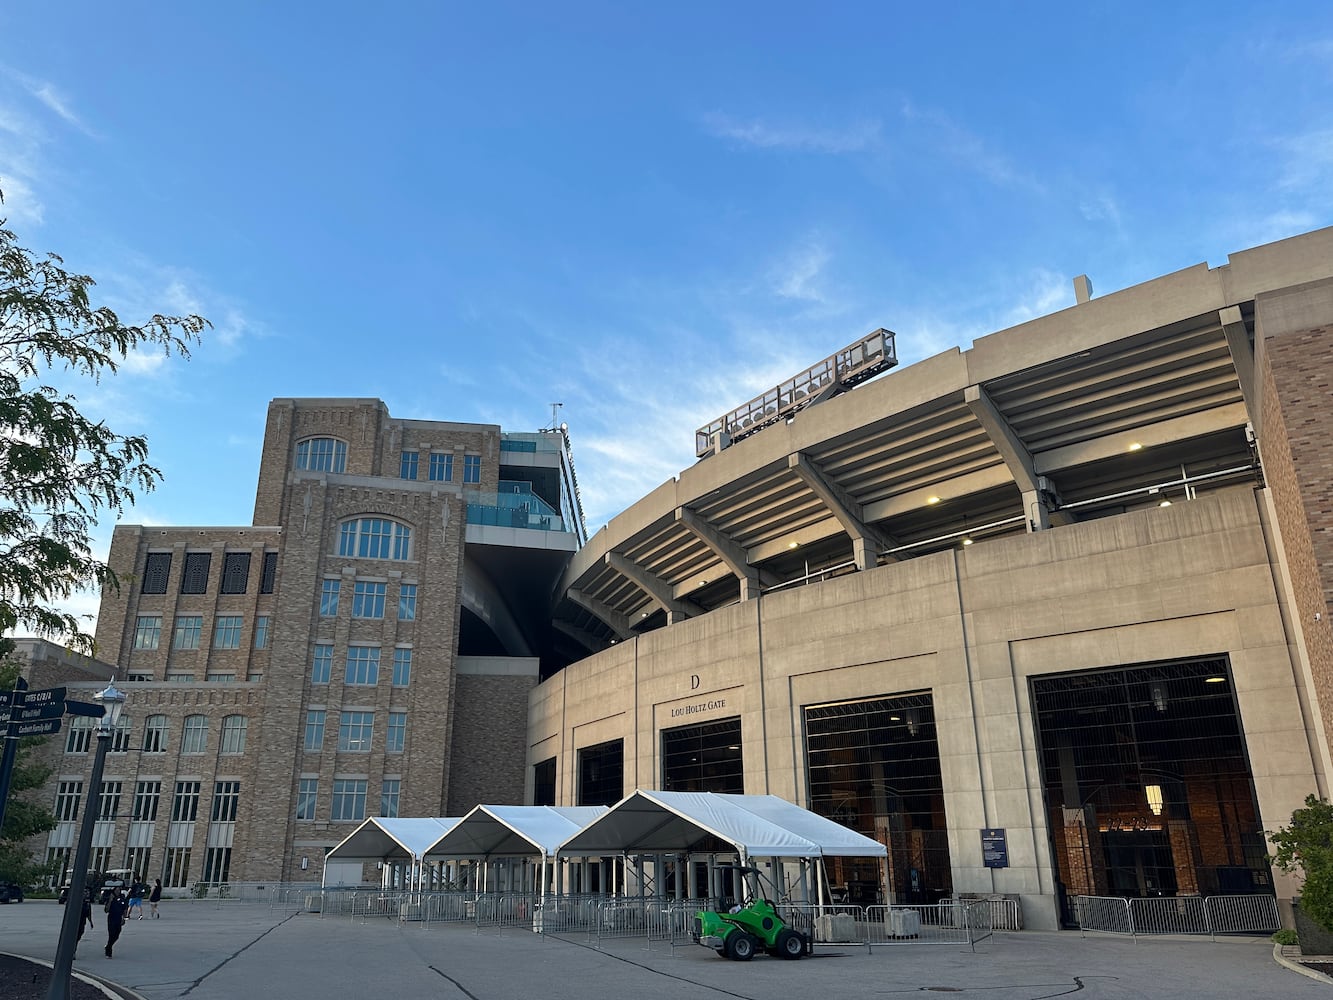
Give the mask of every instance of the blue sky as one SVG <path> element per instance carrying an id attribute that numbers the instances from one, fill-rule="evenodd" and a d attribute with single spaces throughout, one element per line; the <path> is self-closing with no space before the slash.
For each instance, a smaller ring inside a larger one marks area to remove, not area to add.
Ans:
<path id="1" fill-rule="evenodd" d="M 1098 295 L 1262 243 L 1333 224 L 1333 6 L 1326 3 L 1215 4 L 565 3 L 197 4 L 72 1 L 0 5 L 0 210 L 28 248 L 60 252 L 128 320 L 159 311 L 200 311 L 216 326 L 189 362 L 136 359 L 112 380 L 75 387 L 82 403 L 123 432 L 145 433 L 166 482 L 124 516 L 129 523 L 209 525 L 249 522 L 266 404 L 274 396 L 376 396 L 398 417 L 497 423 L 510 432 L 548 426 L 554 400 L 570 426 L 590 530 L 693 462 L 694 428 L 881 325 L 894 330 L 904 365 L 1073 302 L 1072 276 L 1087 272 Z"/>

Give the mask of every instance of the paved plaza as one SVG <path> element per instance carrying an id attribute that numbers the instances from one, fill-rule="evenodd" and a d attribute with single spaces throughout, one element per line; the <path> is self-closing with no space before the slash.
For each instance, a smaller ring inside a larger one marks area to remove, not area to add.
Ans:
<path id="1" fill-rule="evenodd" d="M 813 957 L 791 962 L 760 956 L 748 964 L 728 962 L 701 947 L 631 939 L 604 942 L 600 950 L 581 937 L 544 938 L 522 930 L 394 923 L 380 917 L 362 921 L 277 910 L 261 904 L 168 901 L 161 920 L 131 921 L 109 961 L 101 953 L 106 934 L 100 912 L 77 957 L 74 969 L 107 978 L 149 999 L 231 1000 L 258 995 L 291 998 L 468 998 L 472 1000 L 717 998 L 888 997 L 926 992 L 974 994 L 993 1000 L 1033 1000 L 1077 994 L 1088 1000 L 1114 998 L 1320 997 L 1333 1000 L 1333 981 L 1309 978 L 1277 964 L 1267 938 L 1226 939 L 1082 937 L 1077 933 L 1006 932 L 976 946 L 900 944 L 875 949 L 820 946 Z M 48 961 L 53 957 L 63 908 L 49 901 L 32 900 L 20 905 L 0 906 L 0 951 Z"/>

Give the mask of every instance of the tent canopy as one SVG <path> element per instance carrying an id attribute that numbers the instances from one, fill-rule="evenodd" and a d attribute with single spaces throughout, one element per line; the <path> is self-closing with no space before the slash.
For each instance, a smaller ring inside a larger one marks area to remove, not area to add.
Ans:
<path id="1" fill-rule="evenodd" d="M 346 838 L 327 853 L 326 860 L 363 863 L 394 860 L 419 860 L 427 849 L 459 822 L 459 818 L 392 818 L 376 817 L 367 819 Z"/>
<path id="2" fill-rule="evenodd" d="M 637 790 L 560 845 L 561 855 L 688 853 L 715 837 L 735 847 L 740 854 L 751 857 L 814 858 L 824 856 L 886 857 L 885 846 L 775 796 L 752 796 L 697 792 L 673 792 Z"/>
<path id="3" fill-rule="evenodd" d="M 427 858 L 477 858 L 499 856 L 552 856 L 559 845 L 580 829 L 608 811 L 606 806 L 559 807 L 546 806 L 478 805 L 424 851 Z"/>

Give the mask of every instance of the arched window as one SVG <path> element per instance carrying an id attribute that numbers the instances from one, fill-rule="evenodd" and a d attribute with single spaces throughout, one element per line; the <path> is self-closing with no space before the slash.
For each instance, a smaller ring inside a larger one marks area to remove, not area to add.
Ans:
<path id="1" fill-rule="evenodd" d="M 410 558 L 411 527 L 401 523 L 383 518 L 354 518 L 342 523 L 339 536 L 338 555 L 347 557 L 405 560 Z"/>
<path id="2" fill-rule="evenodd" d="M 297 444 L 296 469 L 341 473 L 345 472 L 347 445 L 343 442 L 334 438 L 317 437 L 304 440 Z"/>
<path id="3" fill-rule="evenodd" d="M 145 720 L 143 742 L 143 753 L 162 753 L 166 751 L 168 735 L 168 719 L 166 715 L 157 714 L 148 716 Z"/>

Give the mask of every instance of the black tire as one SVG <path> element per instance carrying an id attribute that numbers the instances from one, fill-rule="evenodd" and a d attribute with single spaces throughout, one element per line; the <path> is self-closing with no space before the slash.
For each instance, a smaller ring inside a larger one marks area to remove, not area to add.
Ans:
<path id="1" fill-rule="evenodd" d="M 749 961 L 753 957 L 757 947 L 757 941 L 747 933 L 738 931 L 730 935 L 727 940 L 727 955 L 731 960 L 743 962 Z"/>
<path id="2" fill-rule="evenodd" d="M 779 932 L 775 941 L 775 951 L 778 956 L 786 960 L 799 959 L 805 951 L 804 941 L 799 933 L 788 928 Z"/>

